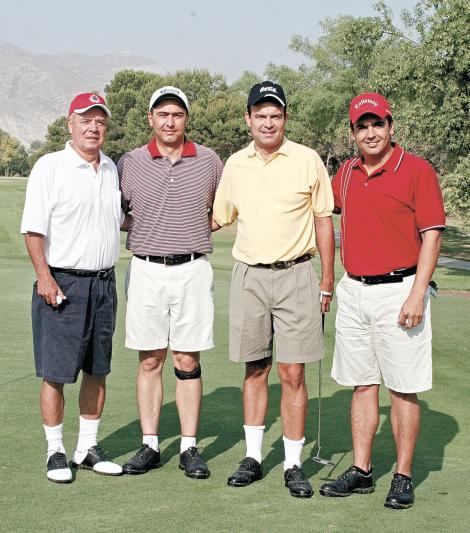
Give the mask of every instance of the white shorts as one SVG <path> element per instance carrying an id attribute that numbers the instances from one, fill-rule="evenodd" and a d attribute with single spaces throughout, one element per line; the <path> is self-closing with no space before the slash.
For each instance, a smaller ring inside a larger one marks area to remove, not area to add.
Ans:
<path id="1" fill-rule="evenodd" d="M 337 286 L 338 311 L 336 317 L 336 338 L 333 364 L 331 375 L 339 384 L 349 386 L 380 384 L 382 377 L 386 387 L 396 392 L 415 393 L 431 389 L 432 385 L 432 347 L 431 314 L 428 288 L 424 302 L 425 307 L 422 322 L 417 327 L 406 329 L 397 323 L 400 310 L 411 289 L 415 276 L 405 277 L 401 283 L 365 285 L 350 278 L 345 274 Z"/>
<path id="2" fill-rule="evenodd" d="M 134 257 L 130 260 L 126 281 L 127 302 L 125 347 L 138 350 L 154 350 L 169 347 L 174 351 L 195 352 L 214 348 L 213 335 L 214 307 L 213 298 L 213 272 L 207 257 L 203 256 L 195 260 L 181 265 L 168 266 L 150 262 Z"/>

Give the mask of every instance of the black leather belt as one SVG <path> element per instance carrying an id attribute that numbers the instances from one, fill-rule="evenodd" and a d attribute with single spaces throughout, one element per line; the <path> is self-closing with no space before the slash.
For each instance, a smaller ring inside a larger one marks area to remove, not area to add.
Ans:
<path id="1" fill-rule="evenodd" d="M 298 263 L 306 262 L 312 258 L 311 254 L 306 254 L 293 260 L 287 261 L 280 261 L 269 264 L 255 264 L 250 266 L 257 268 L 268 268 L 274 270 L 280 270 L 289 268 Z"/>
<path id="2" fill-rule="evenodd" d="M 390 283 L 395 283 L 402 282 L 404 277 L 410 276 L 416 273 L 418 267 L 414 266 L 409 268 L 398 270 L 385 274 L 370 276 L 358 276 L 348 273 L 347 274 L 351 279 L 362 282 L 364 284 L 370 285 Z"/>
<path id="3" fill-rule="evenodd" d="M 103 280 L 107 279 L 114 270 L 114 267 L 106 269 L 95 271 L 86 270 L 68 269 L 56 267 L 50 267 L 51 272 L 57 272 L 79 277 L 95 277 Z"/>
<path id="4" fill-rule="evenodd" d="M 189 254 L 177 254 L 166 256 L 145 256 L 134 254 L 134 257 L 146 261 L 162 264 L 166 266 L 173 266 L 178 265 L 192 261 L 201 257 L 206 254 L 196 252 Z"/>

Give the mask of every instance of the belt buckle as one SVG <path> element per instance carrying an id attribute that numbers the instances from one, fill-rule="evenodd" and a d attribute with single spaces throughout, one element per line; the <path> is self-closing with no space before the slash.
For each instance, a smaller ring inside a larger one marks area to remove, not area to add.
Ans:
<path id="1" fill-rule="evenodd" d="M 98 270 L 97 276 L 96 274 L 97 279 L 104 280 L 108 277 L 109 273 L 109 271 L 105 270 L 100 270 L 99 272 Z"/>
<path id="2" fill-rule="evenodd" d="M 285 263 L 281 261 L 279 261 L 271 264 L 271 269 L 276 271 L 281 270 L 285 268 Z"/>
<path id="3" fill-rule="evenodd" d="M 163 257 L 163 262 L 164 266 L 173 266 L 179 264 L 178 259 L 178 257 L 174 254 L 171 255 Z"/>

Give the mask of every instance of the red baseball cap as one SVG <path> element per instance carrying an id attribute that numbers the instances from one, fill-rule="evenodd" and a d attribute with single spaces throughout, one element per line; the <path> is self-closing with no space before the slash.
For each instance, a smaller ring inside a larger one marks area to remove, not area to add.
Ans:
<path id="1" fill-rule="evenodd" d="M 363 115 L 368 113 L 373 114 L 383 119 L 388 116 L 392 117 L 391 106 L 385 97 L 377 93 L 363 93 L 352 99 L 349 108 L 349 115 L 351 123 L 353 124 Z"/>
<path id="2" fill-rule="evenodd" d="M 105 102 L 104 98 L 94 93 L 83 93 L 76 96 L 72 101 L 70 105 L 69 112 L 69 117 L 72 113 L 76 113 L 80 114 L 85 112 L 94 107 L 98 107 L 104 110 L 109 117 L 111 117 L 111 113 Z"/>

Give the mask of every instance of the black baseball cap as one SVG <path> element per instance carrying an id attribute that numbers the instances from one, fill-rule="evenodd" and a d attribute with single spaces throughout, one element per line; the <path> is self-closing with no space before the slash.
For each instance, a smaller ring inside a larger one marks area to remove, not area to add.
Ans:
<path id="1" fill-rule="evenodd" d="M 283 88 L 279 85 L 270 81 L 264 81 L 254 85 L 251 89 L 248 98 L 247 107 L 249 111 L 251 106 L 266 100 L 267 101 L 271 100 L 285 108 L 287 107 L 287 104 Z"/>

